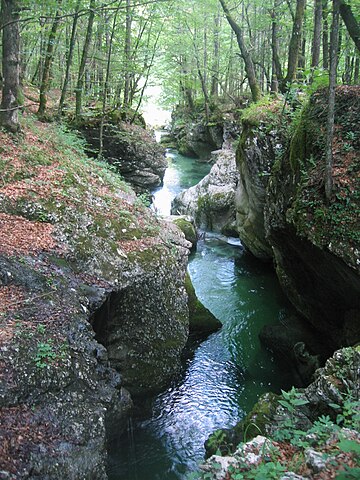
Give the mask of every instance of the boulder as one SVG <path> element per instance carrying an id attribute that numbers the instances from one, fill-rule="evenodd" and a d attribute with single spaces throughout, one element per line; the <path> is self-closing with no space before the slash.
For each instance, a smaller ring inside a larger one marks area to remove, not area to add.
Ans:
<path id="1" fill-rule="evenodd" d="M 165 171 L 167 167 L 167 161 L 165 157 L 165 150 L 158 144 L 153 136 L 142 126 L 125 122 L 113 115 L 107 118 L 104 126 L 103 137 L 103 154 L 104 160 L 114 167 L 117 172 L 138 191 L 141 192 L 159 187 L 162 183 Z M 77 122 L 76 127 L 84 137 L 89 146 L 88 153 L 97 155 L 99 148 L 100 117 L 83 118 L 82 121 Z"/>
<path id="2" fill-rule="evenodd" d="M 235 215 L 234 202 L 235 192 L 239 178 L 235 161 L 235 153 L 230 149 L 213 152 L 213 157 L 215 162 L 209 174 L 205 177 L 196 185 L 182 192 L 176 196 L 172 203 L 172 213 L 193 216 L 197 226 L 203 229 L 207 229 L 230 235 L 234 234 L 235 226 Z"/>
<path id="3" fill-rule="evenodd" d="M 185 237 L 187 241 L 189 241 L 192 245 L 191 250 L 196 250 L 197 243 L 198 239 L 198 232 L 197 232 L 194 220 L 191 216 L 185 215 L 172 215 L 164 217 L 164 219 L 171 222 L 177 226 L 181 230 Z"/>
<path id="4" fill-rule="evenodd" d="M 189 324 L 190 332 L 199 335 L 209 334 L 216 331 L 221 328 L 222 324 L 199 300 L 196 295 L 196 293 L 191 281 L 190 275 L 187 273 L 185 280 L 185 286 L 188 296 L 189 318 Z"/>

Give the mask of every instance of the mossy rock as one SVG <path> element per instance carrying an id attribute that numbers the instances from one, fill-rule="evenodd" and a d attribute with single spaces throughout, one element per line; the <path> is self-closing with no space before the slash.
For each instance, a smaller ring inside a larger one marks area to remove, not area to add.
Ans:
<path id="1" fill-rule="evenodd" d="M 191 279 L 187 272 L 185 279 L 185 286 L 188 296 L 189 318 L 189 326 L 191 332 L 202 333 L 211 333 L 218 330 L 222 325 L 220 321 L 199 301 L 196 295 L 195 290 L 192 284 Z"/>
<path id="2" fill-rule="evenodd" d="M 192 249 L 195 249 L 197 244 L 197 233 L 195 228 L 191 221 L 190 221 L 183 217 L 179 217 L 174 219 L 173 222 L 184 234 L 186 239 L 187 240 L 192 243 Z"/>
<path id="3" fill-rule="evenodd" d="M 246 443 L 255 437 L 260 434 L 266 436 L 273 421 L 276 409 L 278 405 L 278 395 L 271 393 L 266 393 L 260 397 L 258 401 L 244 419 L 239 422 L 231 429 L 219 429 L 211 434 L 205 443 L 206 459 L 219 452 L 223 455 L 228 455 L 232 453 L 236 450 L 238 445 L 242 442 Z"/>

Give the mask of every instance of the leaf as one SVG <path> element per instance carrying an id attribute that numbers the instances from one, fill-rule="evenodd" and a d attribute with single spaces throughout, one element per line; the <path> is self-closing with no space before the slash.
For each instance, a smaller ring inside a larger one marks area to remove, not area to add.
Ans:
<path id="1" fill-rule="evenodd" d="M 297 398 L 299 399 L 295 399 L 292 401 L 293 405 L 298 406 L 305 405 L 309 403 L 309 401 L 305 399 Z"/>
<path id="2" fill-rule="evenodd" d="M 341 440 L 338 445 L 339 449 L 343 451 L 344 452 L 354 452 L 358 455 L 360 455 L 360 444 L 357 442 L 353 440 L 349 440 L 345 439 L 343 440 Z"/>

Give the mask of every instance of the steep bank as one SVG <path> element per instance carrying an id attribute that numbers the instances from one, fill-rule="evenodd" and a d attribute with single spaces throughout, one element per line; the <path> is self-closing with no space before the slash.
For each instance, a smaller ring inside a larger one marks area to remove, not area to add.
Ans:
<path id="1" fill-rule="evenodd" d="M 0 236 L 1 360 L 2 469 L 7 478 L 106 478 L 106 438 L 124 427 L 132 403 L 128 391 L 138 394 L 163 388 L 180 367 L 180 355 L 188 336 L 188 312 L 184 281 L 189 244 L 175 227 L 168 226 L 154 216 L 121 180 L 100 164 L 88 159 L 82 154 L 77 139 L 55 127 L 46 126 L 26 117 L 24 127 L 25 136 L 17 139 L 1 134 L 2 145 L 1 172 L 4 186 L 0 190 Z"/>
<path id="2" fill-rule="evenodd" d="M 353 345 L 360 340 L 360 174 L 360 134 L 359 130 L 360 118 L 359 100 L 360 87 L 344 87 L 337 88 L 336 97 L 335 136 L 333 144 L 334 160 L 333 176 L 334 180 L 333 195 L 329 204 L 325 202 L 323 175 L 324 169 L 327 104 L 327 92 L 323 89 L 312 96 L 300 119 L 288 151 L 273 169 L 268 191 L 268 198 L 265 211 L 265 226 L 268 240 L 272 246 L 279 279 L 287 295 L 296 308 L 320 333 L 333 349 L 346 345 Z"/>
<path id="3" fill-rule="evenodd" d="M 235 197 L 236 225 L 241 240 L 254 256 L 265 261 L 271 260 L 273 255 L 271 246 L 265 235 L 264 214 L 267 186 L 269 181 L 271 170 L 275 162 L 281 155 L 286 144 L 285 129 L 284 127 L 288 121 L 287 116 L 282 114 L 283 104 L 279 100 L 249 107 L 244 111 L 241 120 L 241 134 L 236 153 L 236 161 L 239 174 L 239 181 L 237 185 Z"/>
<path id="4" fill-rule="evenodd" d="M 238 136 L 238 121 L 236 112 L 234 112 L 233 106 L 228 104 L 215 104 L 211 106 L 209 118 L 206 118 L 204 106 L 200 103 L 194 107 L 194 111 L 190 112 L 185 108 L 178 105 L 173 112 L 170 132 L 171 137 L 166 139 L 167 144 L 172 138 L 177 148 L 182 155 L 206 160 L 210 158 L 211 152 L 222 148 L 223 144 L 229 144 Z"/>

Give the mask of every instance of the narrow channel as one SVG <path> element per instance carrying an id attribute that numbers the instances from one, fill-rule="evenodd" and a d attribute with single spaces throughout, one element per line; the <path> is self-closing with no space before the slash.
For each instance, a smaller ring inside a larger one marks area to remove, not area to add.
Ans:
<path id="1" fill-rule="evenodd" d="M 221 427 L 227 428 L 236 424 L 252 407 L 259 395 L 267 391 L 276 391 L 288 385 L 284 374 L 274 362 L 270 353 L 261 346 L 257 335 L 264 325 L 280 321 L 286 314 L 287 303 L 272 269 L 258 261 L 237 245 L 229 245 L 226 238 L 208 232 L 190 259 L 189 270 L 198 297 L 223 324 L 223 328 L 209 337 L 200 344 L 191 358 L 186 360 L 183 375 L 164 392 L 151 400 L 147 418 L 133 418 L 129 423 L 127 436 L 111 449 L 109 471 L 109 480 L 184 480 L 191 471 L 196 470 L 204 455 L 204 442 L 212 431 Z M 168 152 L 169 166 L 164 177 L 164 186 L 154 194 L 154 204 L 160 214 L 169 214 L 170 204 L 176 194 L 196 183 L 209 172 L 210 166 L 182 156 L 175 152 Z"/>

